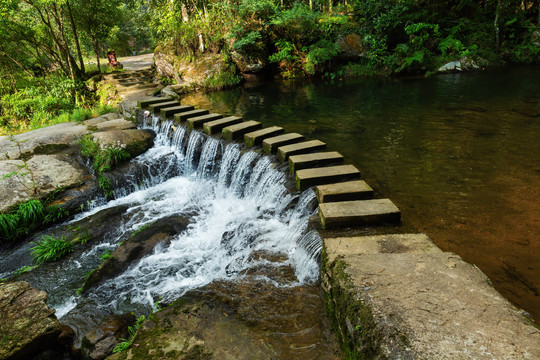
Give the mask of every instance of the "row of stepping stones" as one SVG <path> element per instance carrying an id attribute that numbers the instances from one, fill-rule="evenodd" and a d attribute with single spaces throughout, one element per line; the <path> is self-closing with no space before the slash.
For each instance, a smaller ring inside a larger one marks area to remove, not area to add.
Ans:
<path id="1" fill-rule="evenodd" d="M 224 139 L 232 141 L 243 141 L 246 147 L 262 146 L 263 151 L 267 154 L 276 154 L 280 162 L 288 162 L 290 171 L 295 177 L 298 190 L 302 191 L 314 186 L 319 204 L 319 218 L 323 228 L 330 228 L 385 223 L 395 223 L 401 220 L 400 210 L 388 199 L 373 199 L 373 190 L 361 177 L 360 171 L 353 165 L 343 163 L 345 158 L 338 152 L 325 150 L 327 144 L 318 140 L 306 140 L 303 135 L 296 133 L 286 133 L 282 127 L 274 126 L 263 128 L 259 121 L 244 121 L 241 117 L 216 114 L 204 109 L 197 109 L 190 105 L 181 105 L 179 101 L 168 98 L 152 97 L 138 102 L 139 108 L 147 108 L 153 114 L 159 113 L 162 119 L 173 117 L 176 123 L 187 122 L 188 129 L 195 130 L 202 128 L 207 135 L 221 134 Z"/>

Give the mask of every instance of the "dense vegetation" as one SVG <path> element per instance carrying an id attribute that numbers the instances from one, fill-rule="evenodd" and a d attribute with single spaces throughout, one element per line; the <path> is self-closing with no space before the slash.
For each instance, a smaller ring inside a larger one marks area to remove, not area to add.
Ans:
<path id="1" fill-rule="evenodd" d="M 0 0 L 0 135 L 31 129 L 71 120 L 80 120 L 112 110 L 108 102 L 109 88 L 101 88 L 88 80 L 93 75 L 100 72 L 104 64 L 100 59 L 105 57 L 108 50 L 114 49 L 118 56 L 130 54 L 129 38 L 135 38 L 134 50 L 152 51 L 154 45 L 141 4 L 128 0 L 119 2 L 100 0 Z"/>
<path id="2" fill-rule="evenodd" d="M 233 3 L 227 0 L 189 1 L 152 0 L 153 18 L 161 49 L 189 59 L 199 56 L 202 51 L 218 53 L 242 66 L 239 57 L 248 63 L 269 64 L 269 71 L 287 77 L 322 75 L 332 76 L 339 75 L 344 71 L 359 74 L 425 73 L 435 70 L 448 61 L 466 57 L 480 66 L 504 63 L 538 63 L 540 55 L 540 24 L 540 1 L 504 0 L 464 0 L 458 1 L 404 0 L 308 1 L 241 0 Z"/>

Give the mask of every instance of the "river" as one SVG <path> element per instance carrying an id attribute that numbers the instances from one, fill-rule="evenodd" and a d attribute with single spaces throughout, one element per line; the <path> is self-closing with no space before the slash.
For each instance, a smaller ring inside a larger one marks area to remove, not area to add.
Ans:
<path id="1" fill-rule="evenodd" d="M 516 67 L 494 72 L 440 75 L 426 78 L 345 80 L 332 82 L 274 81 L 206 94 L 199 93 L 183 99 L 183 103 L 200 105 L 219 112 L 243 116 L 245 120 L 260 120 L 265 126 L 280 125 L 290 132 L 297 132 L 326 142 L 329 149 L 340 151 L 348 162 L 358 166 L 365 180 L 376 190 L 377 197 L 390 197 L 403 212 L 403 224 L 399 231 L 419 231 L 427 233 L 441 249 L 457 253 L 465 260 L 478 266 L 491 280 L 495 287 L 514 304 L 540 319 L 540 106 L 540 67 Z"/>

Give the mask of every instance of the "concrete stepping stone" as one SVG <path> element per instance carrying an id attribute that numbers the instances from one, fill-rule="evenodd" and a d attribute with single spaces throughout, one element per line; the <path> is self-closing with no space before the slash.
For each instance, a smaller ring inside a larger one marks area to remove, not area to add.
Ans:
<path id="1" fill-rule="evenodd" d="M 160 111 L 160 116 L 164 119 L 168 117 L 170 117 L 176 114 L 183 112 L 193 111 L 194 107 L 195 106 L 187 105 L 179 105 L 181 106 L 177 106 L 162 108 Z"/>
<path id="2" fill-rule="evenodd" d="M 327 184 L 350 180 L 355 180 L 360 178 L 360 172 L 354 165 L 338 165 L 340 166 L 335 166 L 298 170 L 296 173 L 296 182 L 298 190 L 302 191 L 312 186 L 322 185 Z"/>
<path id="3" fill-rule="evenodd" d="M 299 142 L 304 140 L 304 136 L 300 134 L 296 133 L 289 133 L 281 135 L 264 139 L 263 142 L 263 151 L 268 154 L 275 153 L 278 147 L 295 143 Z"/>
<path id="4" fill-rule="evenodd" d="M 351 181 L 317 186 L 315 190 L 319 204 L 320 203 L 343 201 L 362 200 L 373 198 L 373 190 L 364 180 L 358 180 L 356 181 Z"/>
<path id="5" fill-rule="evenodd" d="M 193 129 L 202 127 L 204 123 L 215 120 L 223 118 L 223 115 L 219 114 L 211 113 L 209 114 L 208 114 L 191 118 L 188 119 L 187 122 L 188 129 Z"/>
<path id="6" fill-rule="evenodd" d="M 171 100 L 171 101 L 154 104 L 149 105 L 148 107 L 151 113 L 152 112 L 158 112 L 163 108 L 173 107 L 176 106 L 180 106 L 180 102 L 177 100 Z"/>
<path id="7" fill-rule="evenodd" d="M 221 132 L 223 128 L 232 125 L 242 122 L 242 118 L 241 117 L 233 116 L 229 116 L 222 119 L 220 119 L 208 122 L 203 124 L 203 129 L 204 133 L 210 135 Z"/>
<path id="8" fill-rule="evenodd" d="M 301 142 L 293 144 L 287 145 L 282 146 L 278 148 L 278 159 L 282 162 L 286 161 L 289 157 L 289 156 L 293 155 L 302 154 L 324 149 L 327 144 L 319 140 L 311 140 L 309 141 Z"/>
<path id="9" fill-rule="evenodd" d="M 388 199 L 373 199 L 371 200 L 363 200 L 323 203 L 319 204 L 319 216 L 321 224 L 324 229 L 328 228 L 358 226 L 370 224 L 395 223 L 401 221 L 401 211 Z"/>
<path id="10" fill-rule="evenodd" d="M 284 128 L 276 126 L 266 128 L 251 132 L 244 135 L 244 142 L 245 146 L 249 147 L 253 147 L 253 146 L 262 144 L 263 140 L 267 138 L 275 136 L 284 133 Z"/>
<path id="11" fill-rule="evenodd" d="M 298 170 L 318 167 L 341 163 L 342 163 L 344 159 L 342 155 L 338 152 L 332 151 L 334 152 L 320 152 L 307 154 L 295 155 L 289 156 L 289 168 L 292 173 Z"/>
<path id="12" fill-rule="evenodd" d="M 227 140 L 231 141 L 241 139 L 243 136 L 245 134 L 253 131 L 262 128 L 262 124 L 257 121 L 248 121 L 228 126 L 222 129 L 222 137 Z"/>
<path id="13" fill-rule="evenodd" d="M 167 97 L 151 97 L 146 99 L 140 100 L 137 103 L 137 107 L 143 108 L 147 108 L 149 105 L 162 103 L 171 101 L 174 99 Z"/>
<path id="14" fill-rule="evenodd" d="M 175 121 L 178 122 L 186 121 L 187 119 L 204 115 L 209 114 L 209 110 L 203 109 L 199 109 L 195 110 L 185 111 L 175 113 L 174 116 Z"/>

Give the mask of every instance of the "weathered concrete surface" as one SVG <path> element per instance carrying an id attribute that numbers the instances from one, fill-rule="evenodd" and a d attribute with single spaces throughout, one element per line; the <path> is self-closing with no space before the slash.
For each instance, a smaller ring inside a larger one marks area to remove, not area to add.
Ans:
<path id="1" fill-rule="evenodd" d="M 319 204 L 319 217 L 323 228 L 327 228 L 341 226 L 345 227 L 384 223 L 393 223 L 401 221 L 401 213 L 391 200 L 387 199 L 374 199 L 370 200 L 345 201 L 339 202 L 323 203 Z"/>
<path id="2" fill-rule="evenodd" d="M 94 133 L 92 136 L 94 140 L 104 146 L 113 146 L 117 147 L 119 146 L 125 148 L 128 153 L 133 157 L 141 154 L 147 150 L 153 145 L 153 141 L 155 137 L 155 133 L 153 131 L 149 130 L 129 129 L 131 130 L 109 131 Z"/>
<path id="3" fill-rule="evenodd" d="M 344 238 L 325 238 L 321 273 L 323 288 L 326 294 L 327 306 L 339 336 L 354 356 L 375 359 L 520 359 L 540 359 L 540 330 L 534 326 L 491 286 L 489 279 L 476 267 L 465 262 L 457 255 L 441 251 L 423 233 Z"/>
<path id="4" fill-rule="evenodd" d="M 222 137 L 227 140 L 234 141 L 242 138 L 245 134 L 253 131 L 262 128 L 262 124 L 257 121 L 248 121 L 228 126 L 222 129 Z"/>
<path id="5" fill-rule="evenodd" d="M 331 151 L 333 152 L 320 152 L 308 154 L 295 155 L 289 156 L 289 168 L 292 173 L 298 170 L 323 166 L 341 163 L 343 162 L 344 158 L 339 152 Z"/>
<path id="6" fill-rule="evenodd" d="M 338 166 L 331 166 L 327 167 L 298 170 L 296 173 L 296 180 L 297 188 L 302 191 L 312 186 L 327 184 L 342 181 L 359 179 L 360 175 L 360 171 L 353 165 L 340 165 Z"/>
<path id="7" fill-rule="evenodd" d="M 0 160 L 27 158 L 36 153 L 41 154 L 54 152 L 73 144 L 75 144 L 80 136 L 90 133 L 87 126 L 78 124 L 73 122 L 68 122 L 47 127 L 27 132 L 0 140 Z"/>
<path id="8" fill-rule="evenodd" d="M 28 283 L 19 281 L 0 285 L 0 359 L 8 359 L 17 360 L 32 359 L 36 355 L 44 351 L 58 346 L 58 338 L 62 331 L 61 325 L 54 314 L 55 310 L 48 307 L 46 303 L 47 296 L 45 292 L 32 288 Z"/>
<path id="9" fill-rule="evenodd" d="M 190 118 L 199 116 L 209 114 L 209 110 L 203 109 L 196 109 L 198 110 L 194 110 L 183 112 L 175 113 L 174 117 L 175 121 L 180 122 L 185 121 Z M 163 117 L 163 113 L 162 111 L 162 115 Z"/>
<path id="10" fill-rule="evenodd" d="M 221 130 L 225 127 L 243 122 L 241 117 L 233 116 L 229 116 L 224 118 L 208 122 L 203 124 L 203 131 L 208 135 L 210 135 L 221 132 Z"/>
<path id="11" fill-rule="evenodd" d="M 264 139 L 263 142 L 263 151 L 268 154 L 275 153 L 278 147 L 295 143 L 299 142 L 304 140 L 304 136 L 300 134 L 296 133 L 289 133 L 281 135 Z"/>
<path id="12" fill-rule="evenodd" d="M 153 104 L 156 104 L 170 101 L 174 100 L 172 98 L 164 97 L 149 97 L 147 98 L 138 100 L 137 103 L 137 107 L 144 108 L 145 108 Z"/>
<path id="13" fill-rule="evenodd" d="M 319 140 L 311 140 L 309 141 L 301 142 L 293 144 L 281 146 L 278 149 L 278 159 L 282 162 L 288 160 L 289 156 L 295 155 L 302 154 L 315 151 L 324 149 L 327 144 Z"/>
<path id="14" fill-rule="evenodd" d="M 351 181 L 339 183 L 317 186 L 315 190 L 319 204 L 320 203 L 341 201 L 362 200 L 373 198 L 373 190 L 364 180 L 358 180 L 356 181 Z"/>
<path id="15" fill-rule="evenodd" d="M 176 100 L 168 100 L 170 101 L 152 104 L 148 106 L 148 110 L 155 113 L 160 112 L 161 109 L 165 108 L 181 106 L 180 101 Z"/>
<path id="16" fill-rule="evenodd" d="M 187 124 L 189 129 L 201 128 L 202 127 L 204 123 L 215 120 L 223 118 L 223 115 L 214 113 L 204 115 L 195 117 L 187 119 Z"/>
<path id="17" fill-rule="evenodd" d="M 262 144 L 263 140 L 269 137 L 273 137 L 283 133 L 284 129 L 281 127 L 275 126 L 274 126 L 251 132 L 244 135 L 244 143 L 247 147 L 251 147 Z"/>
<path id="18" fill-rule="evenodd" d="M 181 113 L 191 113 L 192 111 L 196 111 L 198 110 L 194 110 L 194 107 L 189 105 L 180 105 L 182 106 L 178 106 L 163 108 L 160 111 L 160 115 L 162 118 L 166 118 L 174 115 L 178 115 Z"/>

